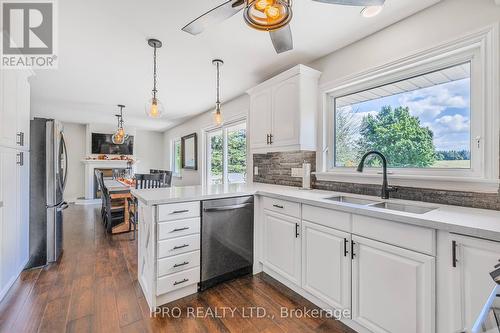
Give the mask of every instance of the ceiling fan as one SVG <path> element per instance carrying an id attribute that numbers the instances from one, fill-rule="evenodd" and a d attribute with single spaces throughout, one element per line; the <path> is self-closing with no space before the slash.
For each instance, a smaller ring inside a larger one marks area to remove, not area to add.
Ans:
<path id="1" fill-rule="evenodd" d="M 242 10 L 244 10 L 243 15 L 245 22 L 252 28 L 263 31 L 268 31 L 275 49 L 278 54 L 293 49 L 293 42 L 291 30 L 289 24 L 292 18 L 292 0 L 229 0 L 203 14 L 186 25 L 182 30 L 191 34 L 196 35 L 204 31 L 208 26 L 219 23 L 231 17 Z M 384 4 L 385 0 L 312 0 L 315 1 L 330 4 L 356 6 L 380 6 Z"/>

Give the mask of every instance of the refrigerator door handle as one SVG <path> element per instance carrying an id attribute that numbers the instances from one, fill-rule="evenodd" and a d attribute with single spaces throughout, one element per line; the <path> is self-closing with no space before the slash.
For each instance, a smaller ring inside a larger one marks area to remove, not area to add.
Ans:
<path id="1" fill-rule="evenodd" d="M 67 183 L 68 169 L 68 158 L 67 147 L 65 141 L 64 134 L 65 133 L 61 132 L 62 146 L 63 144 L 64 153 L 64 157 L 65 163 L 64 172 L 63 187 L 62 192 L 64 192 Z"/>
<path id="2" fill-rule="evenodd" d="M 57 207 L 57 211 L 60 212 L 68 208 L 69 206 L 69 204 L 68 203 L 64 201 L 65 202 L 63 202 L 59 205 Z"/>

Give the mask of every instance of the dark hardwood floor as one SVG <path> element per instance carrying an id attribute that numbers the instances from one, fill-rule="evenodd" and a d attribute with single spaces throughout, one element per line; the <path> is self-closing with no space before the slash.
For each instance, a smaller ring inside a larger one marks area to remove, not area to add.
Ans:
<path id="1" fill-rule="evenodd" d="M 98 209 L 91 206 L 73 206 L 64 213 L 64 252 L 59 262 L 42 268 L 23 272 L 0 305 L 0 332 L 199 332 L 355 332 L 336 320 L 321 318 L 285 318 L 280 315 L 281 308 L 292 309 L 315 309 L 314 305 L 268 276 L 261 274 L 256 276 L 237 279 L 167 305 L 164 309 L 172 312 L 152 317 L 137 280 L 136 242 L 132 240 L 132 234 L 106 235 L 101 224 Z M 249 316 L 252 310 L 265 316 L 261 318 Z M 206 318 L 193 318 L 196 314 Z M 225 308 L 226 316 L 220 316 Z"/>

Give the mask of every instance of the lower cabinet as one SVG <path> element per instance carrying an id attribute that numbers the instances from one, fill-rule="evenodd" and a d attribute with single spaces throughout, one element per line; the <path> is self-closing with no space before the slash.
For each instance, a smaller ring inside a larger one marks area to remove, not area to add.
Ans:
<path id="1" fill-rule="evenodd" d="M 383 332 L 430 333 L 435 331 L 434 315 L 435 307 L 434 289 L 435 283 L 435 258 L 433 257 L 376 241 L 353 235 L 352 240 L 354 244 L 354 257 L 352 263 L 352 319 L 373 332 Z"/>
<path id="2" fill-rule="evenodd" d="M 263 215 L 264 221 L 264 229 L 263 260 L 265 265 L 272 269 L 285 278 L 294 283 L 300 286 L 301 268 L 301 256 L 300 219 L 271 211 L 265 210 Z"/>
<path id="3" fill-rule="evenodd" d="M 17 278 L 26 263 L 28 259 L 29 191 L 29 153 L 9 148 L 0 147 L 0 300 L 3 298 L 10 287 Z"/>
<path id="4" fill-rule="evenodd" d="M 302 288 L 314 296 L 336 309 L 350 309 L 351 305 L 351 265 L 350 244 L 351 234 L 305 221 L 303 221 L 302 230 L 302 249 L 303 253 L 302 264 Z"/>
<path id="5" fill-rule="evenodd" d="M 499 263 L 500 257 L 500 243 L 491 241 L 458 235 L 450 234 L 450 241 L 449 245 L 452 255 L 452 259 L 449 265 L 451 272 L 451 287 L 450 291 L 451 299 L 451 323 L 453 332 L 470 332 L 484 305 L 486 300 L 493 290 L 495 284 L 489 274 L 495 265 Z"/>

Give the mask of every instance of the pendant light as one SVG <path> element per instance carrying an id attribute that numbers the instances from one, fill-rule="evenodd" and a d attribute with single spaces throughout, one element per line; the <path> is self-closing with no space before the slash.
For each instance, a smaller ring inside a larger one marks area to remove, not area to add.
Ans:
<path id="1" fill-rule="evenodd" d="M 112 137 L 112 142 L 115 144 L 123 144 L 128 137 L 128 136 L 125 132 L 123 124 L 124 124 L 123 117 L 123 109 L 126 105 L 117 105 L 120 109 L 120 114 L 114 115 L 117 117 L 118 121 L 117 129 L 113 136 Z"/>
<path id="2" fill-rule="evenodd" d="M 162 48 L 162 41 L 155 39 L 148 39 L 148 45 L 154 48 L 153 59 L 154 70 L 153 75 L 153 83 L 152 98 L 146 103 L 145 110 L 146 114 L 151 118 L 160 118 L 164 111 L 163 105 L 157 97 L 158 90 L 157 89 L 157 48 Z"/>
<path id="3" fill-rule="evenodd" d="M 214 123 L 218 126 L 222 124 L 223 120 L 222 114 L 221 111 L 220 90 L 220 68 L 224 63 L 222 60 L 218 59 L 213 59 L 212 64 L 216 66 L 217 75 L 216 76 L 216 100 L 214 114 L 213 113 L 214 119 Z"/>

